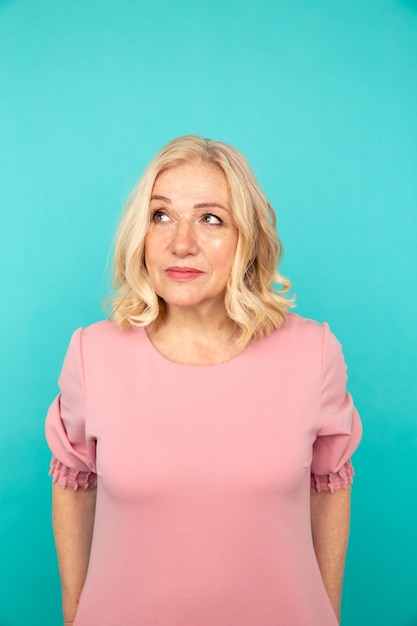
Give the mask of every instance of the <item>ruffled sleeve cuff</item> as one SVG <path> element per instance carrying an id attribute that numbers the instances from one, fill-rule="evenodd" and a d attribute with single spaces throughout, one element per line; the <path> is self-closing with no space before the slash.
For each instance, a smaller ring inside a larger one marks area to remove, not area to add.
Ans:
<path id="1" fill-rule="evenodd" d="M 341 468 L 339 471 L 322 475 L 311 473 L 311 488 L 315 489 L 319 493 L 322 491 L 328 491 L 331 493 L 339 489 L 346 489 L 353 481 L 354 472 L 350 459 Z"/>
<path id="2" fill-rule="evenodd" d="M 53 482 L 58 484 L 64 488 L 71 488 L 76 491 L 80 488 L 86 489 L 97 485 L 97 474 L 91 471 L 82 471 L 71 468 L 65 465 L 54 456 L 53 456 L 51 461 L 49 475 L 53 476 Z"/>

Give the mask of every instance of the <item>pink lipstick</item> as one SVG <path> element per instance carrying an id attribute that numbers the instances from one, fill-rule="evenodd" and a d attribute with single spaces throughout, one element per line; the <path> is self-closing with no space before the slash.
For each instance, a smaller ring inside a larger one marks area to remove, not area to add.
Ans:
<path id="1" fill-rule="evenodd" d="M 193 280 L 201 276 L 204 272 L 192 267 L 170 267 L 165 270 L 166 275 L 172 280 L 179 282 L 185 282 Z"/>

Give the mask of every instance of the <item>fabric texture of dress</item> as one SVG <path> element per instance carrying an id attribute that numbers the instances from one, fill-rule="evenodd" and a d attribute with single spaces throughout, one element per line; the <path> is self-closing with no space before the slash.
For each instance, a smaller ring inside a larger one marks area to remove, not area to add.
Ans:
<path id="1" fill-rule="evenodd" d="M 98 484 L 93 542 L 87 576 L 74 626 L 337 626 L 337 621 L 322 582 L 313 547 L 310 517 L 310 487 L 333 491 L 352 483 L 351 457 L 361 438 L 361 422 L 346 387 L 346 370 L 341 347 L 326 325 L 290 313 L 282 326 L 265 339 L 251 342 L 237 357 L 220 365 L 196 366 L 175 364 L 161 355 L 151 343 L 144 329 L 120 330 L 113 321 L 100 322 L 74 333 L 65 359 L 59 382 L 61 391 L 49 409 L 45 430 L 52 453 L 51 473 L 60 486 L 78 489 Z"/>

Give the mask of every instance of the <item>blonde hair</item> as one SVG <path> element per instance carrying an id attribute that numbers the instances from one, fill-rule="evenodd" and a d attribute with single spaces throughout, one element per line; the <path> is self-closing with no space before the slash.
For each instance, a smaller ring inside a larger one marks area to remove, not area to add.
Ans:
<path id="1" fill-rule="evenodd" d="M 239 233 L 235 258 L 226 291 L 225 302 L 227 313 L 240 329 L 239 345 L 245 346 L 252 338 L 258 339 L 267 335 L 284 322 L 289 307 L 293 305 L 293 299 L 283 296 L 290 288 L 290 282 L 278 274 L 277 268 L 282 255 L 282 246 L 276 230 L 276 220 L 274 212 L 256 181 L 255 177 L 243 155 L 234 148 L 224 143 L 191 135 L 173 139 L 153 159 L 130 196 L 116 235 L 114 261 L 112 309 L 111 315 L 120 328 L 148 326 L 152 322 L 162 324 L 166 311 L 165 302 L 157 296 L 151 284 L 144 260 L 144 242 L 150 219 L 149 204 L 156 177 L 163 171 L 187 162 L 199 161 L 217 166 L 225 175 L 229 191 L 233 218 Z"/>

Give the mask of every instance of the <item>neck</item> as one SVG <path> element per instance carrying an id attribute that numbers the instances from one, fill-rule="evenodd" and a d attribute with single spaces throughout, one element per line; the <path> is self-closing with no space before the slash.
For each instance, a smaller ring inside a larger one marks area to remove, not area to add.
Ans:
<path id="1" fill-rule="evenodd" d="M 239 334 L 237 326 L 228 316 L 225 310 L 221 311 L 189 311 L 185 309 L 169 307 L 165 320 L 156 328 L 154 323 L 147 327 L 147 334 L 157 350 L 168 359 L 178 363 L 196 365 L 208 365 L 221 363 L 233 358 L 243 349 L 236 344 Z"/>

